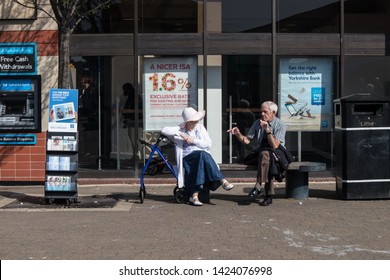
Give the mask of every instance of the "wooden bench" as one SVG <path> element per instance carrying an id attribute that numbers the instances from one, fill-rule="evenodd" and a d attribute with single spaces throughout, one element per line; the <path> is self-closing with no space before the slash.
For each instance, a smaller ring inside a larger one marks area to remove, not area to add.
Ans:
<path id="1" fill-rule="evenodd" d="M 294 162 L 289 165 L 288 171 L 287 169 L 286 174 L 285 182 L 286 190 L 286 195 L 288 198 L 301 199 L 307 199 L 309 192 L 308 180 L 309 182 L 309 172 L 313 172 L 324 171 L 326 170 L 326 164 L 321 162 Z"/>

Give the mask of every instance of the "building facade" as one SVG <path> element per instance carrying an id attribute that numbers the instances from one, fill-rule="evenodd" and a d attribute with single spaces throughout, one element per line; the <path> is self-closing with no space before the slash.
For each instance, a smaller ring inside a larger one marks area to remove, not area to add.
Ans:
<path id="1" fill-rule="evenodd" d="M 158 131 L 153 125 L 153 111 L 157 110 L 162 117 L 169 117 L 170 105 L 165 101 L 164 110 L 152 105 L 149 79 L 152 73 L 148 67 L 154 63 L 168 65 L 191 65 L 179 73 L 167 68 L 157 72 L 156 89 L 160 87 L 162 76 L 175 74 L 195 78 L 190 84 L 184 78 L 173 81 L 178 89 L 184 86 L 193 90 L 187 104 L 208 111 L 204 121 L 213 140 L 213 155 L 220 164 L 240 163 L 252 147 L 243 147 L 225 132 L 230 126 L 237 125 L 245 133 L 259 115 L 261 102 L 273 99 L 279 106 L 279 115 L 288 125 L 286 146 L 302 161 L 309 160 L 324 161 L 331 169 L 334 161 L 333 132 L 333 99 L 361 92 L 368 92 L 381 96 L 390 96 L 390 66 L 388 36 L 390 29 L 390 2 L 383 0 L 315 0 L 243 0 L 114 0 L 108 9 L 86 19 L 80 24 L 71 39 L 71 87 L 82 90 L 81 79 L 86 76 L 92 78 L 100 103 L 96 114 L 80 121 L 80 167 L 104 169 L 109 159 L 120 159 L 120 169 L 130 165 L 137 168 L 137 162 L 142 161 L 145 151 L 135 140 L 141 137 L 152 139 Z M 38 74 L 42 76 L 42 131 L 46 128 L 47 105 L 44 101 L 50 88 L 56 86 L 57 40 L 56 24 L 38 11 L 36 16 L 26 22 L 9 18 L 0 22 L 0 42 L 38 42 L 39 63 Z M 129 82 L 135 89 L 130 107 L 123 111 L 128 95 L 123 91 Z M 2 14 L 7 12 L 3 7 Z"/>

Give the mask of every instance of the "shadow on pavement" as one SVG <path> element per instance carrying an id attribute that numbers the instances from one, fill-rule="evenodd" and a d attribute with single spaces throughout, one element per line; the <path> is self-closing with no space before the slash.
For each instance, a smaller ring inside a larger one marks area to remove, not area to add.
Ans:
<path id="1" fill-rule="evenodd" d="M 210 192 L 210 203 L 205 203 L 211 205 L 215 205 L 214 200 L 220 200 L 229 201 L 238 205 L 244 206 L 254 204 L 252 203 L 257 203 L 263 199 L 263 195 L 260 195 L 257 200 L 251 200 L 247 195 L 252 188 L 250 187 L 248 188 L 247 187 L 243 188 L 243 194 L 237 194 L 226 192 L 227 193 L 215 192 Z M 334 190 L 315 189 L 311 189 L 309 192 L 309 198 L 315 198 L 333 200 L 339 200 Z M 147 192 L 145 196 L 145 201 L 150 200 L 161 202 L 170 203 L 177 203 L 175 200 L 174 195 L 162 195 L 154 193 L 149 193 Z M 275 190 L 275 193 L 274 199 L 287 199 L 285 193 L 285 187 L 280 187 Z M 139 197 L 136 196 L 135 200 L 140 203 Z M 202 203 L 205 201 L 201 199 Z"/>
<path id="2" fill-rule="evenodd" d="M 24 208 L 33 209 L 51 209 L 74 208 L 111 208 L 115 207 L 118 202 L 122 200 L 129 199 L 123 194 L 98 195 L 86 196 L 82 196 L 78 197 L 76 202 L 71 202 L 67 199 L 55 199 L 48 202 L 47 201 L 44 196 L 35 196 L 27 195 L 23 193 L 7 192 L 0 192 L 0 196 L 6 197 L 7 198 L 14 199 L 13 201 L 1 207 L 0 209 L 26 209 Z"/>
<path id="3" fill-rule="evenodd" d="M 9 203 L 3 200 L 4 205 L 0 204 L 0 209 L 35 209 L 50 209 L 73 208 L 114 208 L 119 201 L 123 201 L 137 203 L 141 204 L 138 192 L 116 192 L 108 194 L 104 194 L 80 196 L 77 198 L 76 202 L 71 202 L 66 199 L 61 199 L 47 200 L 44 196 L 32 195 L 9 191 L 0 191 L 0 201 L 1 203 L 1 197 L 10 199 Z M 247 196 L 251 189 L 250 187 L 243 187 L 243 194 L 214 192 L 210 192 L 210 205 L 216 204 L 212 200 L 222 200 L 229 201 L 238 205 L 244 206 L 256 203 L 264 197 L 260 196 L 257 200 L 250 200 Z M 309 198 L 316 198 L 334 200 L 339 200 L 336 194 L 335 190 L 319 189 L 309 189 Z M 146 191 L 145 202 L 149 200 L 167 203 L 177 203 L 173 193 L 169 194 L 159 194 L 154 191 L 150 193 Z M 280 187 L 276 189 L 275 199 L 285 199 L 285 187 Z"/>

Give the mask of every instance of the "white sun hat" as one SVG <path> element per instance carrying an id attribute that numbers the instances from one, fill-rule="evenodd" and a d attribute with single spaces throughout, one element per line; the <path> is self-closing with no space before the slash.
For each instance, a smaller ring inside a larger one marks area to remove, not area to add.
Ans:
<path id="1" fill-rule="evenodd" d="M 199 112 L 192 108 L 193 107 L 189 107 L 185 109 L 184 109 L 182 113 L 182 115 L 184 122 L 180 124 L 180 127 L 184 127 L 187 122 L 192 121 L 199 121 L 203 119 L 205 115 L 205 111 L 204 110 L 200 111 Z"/>

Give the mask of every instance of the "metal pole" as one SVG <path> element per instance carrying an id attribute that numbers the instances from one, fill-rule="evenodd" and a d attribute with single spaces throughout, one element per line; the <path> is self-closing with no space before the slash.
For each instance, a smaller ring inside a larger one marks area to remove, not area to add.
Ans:
<path id="1" fill-rule="evenodd" d="M 100 58 L 99 56 L 98 63 L 98 106 L 98 134 L 99 148 L 98 155 L 98 170 L 102 170 L 101 160 L 102 152 L 101 154 L 102 149 L 101 138 L 101 67 Z"/>
<path id="2" fill-rule="evenodd" d="M 232 127 L 232 97 L 230 94 L 229 99 L 229 129 L 233 128 Z M 232 164 L 232 133 L 229 133 L 229 163 Z"/>
<path id="3" fill-rule="evenodd" d="M 138 17 L 139 19 L 138 10 L 138 1 L 134 1 L 134 11 L 133 42 L 134 68 L 134 77 L 135 97 L 134 95 L 135 107 L 135 121 L 134 130 L 135 128 L 134 139 L 135 143 L 133 152 L 134 164 L 134 177 L 139 177 L 138 158 L 139 144 L 138 140 L 139 136 L 139 108 L 138 104 L 139 100 L 139 80 L 138 75 L 139 71 L 138 42 L 138 30 L 139 26 Z M 143 107 L 143 115 L 145 116 L 144 111 L 145 105 L 142 101 Z"/>
<path id="4" fill-rule="evenodd" d="M 333 170 L 334 164 L 334 153 L 333 155 L 334 147 L 334 131 L 331 131 L 331 149 L 330 153 L 331 157 L 331 167 Z"/>
<path id="5" fill-rule="evenodd" d="M 277 92 L 276 77 L 277 73 L 276 68 L 276 22 L 276 8 L 277 8 L 276 4 L 276 0 L 273 0 L 272 3 L 272 47 L 272 93 L 273 99 L 276 103 L 277 97 Z"/>
<path id="6" fill-rule="evenodd" d="M 299 131 L 298 132 L 298 160 L 300 163 L 302 159 L 301 156 L 301 148 L 302 150 L 301 143 L 302 143 L 301 140 L 302 140 L 301 133 L 303 132 Z"/>
<path id="7" fill-rule="evenodd" d="M 117 169 L 120 170 L 120 128 L 119 124 L 120 120 L 119 115 L 120 102 L 120 98 L 118 95 L 116 98 L 116 126 L 117 136 L 116 134 L 117 140 L 117 153 L 116 151 L 117 157 Z"/>

